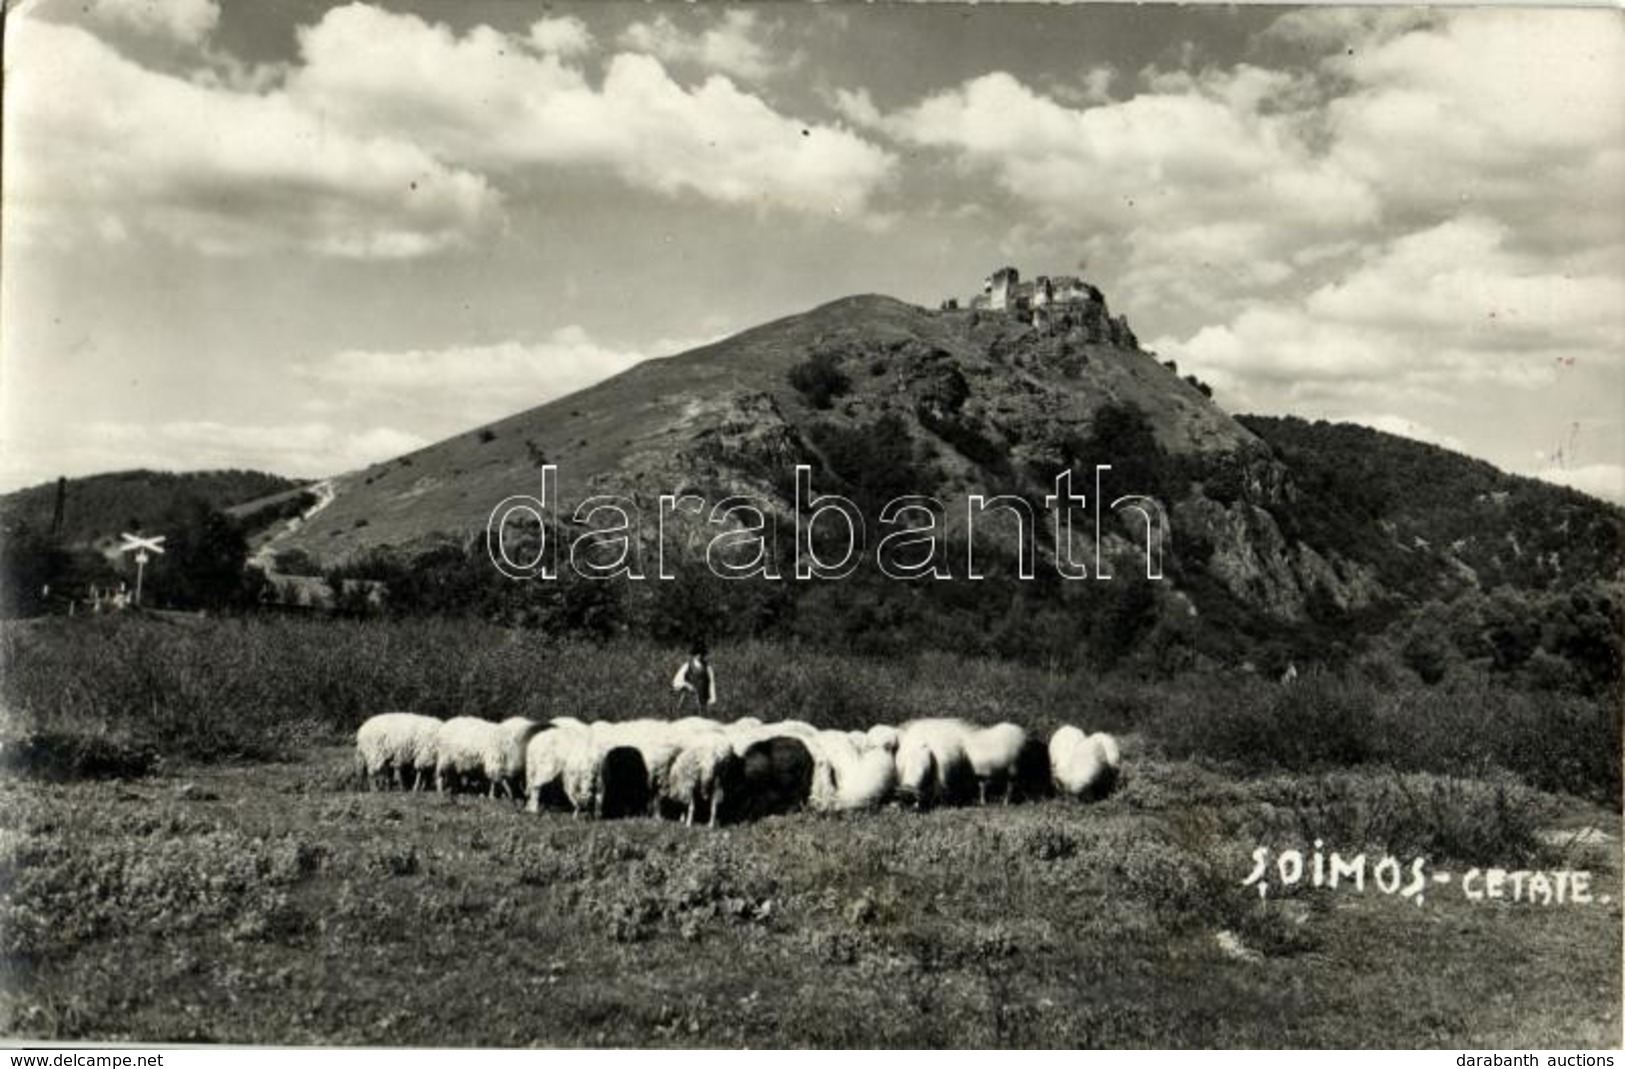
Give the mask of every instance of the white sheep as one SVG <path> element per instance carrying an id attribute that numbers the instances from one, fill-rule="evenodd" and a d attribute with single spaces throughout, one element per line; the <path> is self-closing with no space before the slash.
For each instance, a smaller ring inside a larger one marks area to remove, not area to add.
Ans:
<path id="1" fill-rule="evenodd" d="M 865 734 L 870 747 L 884 750 L 889 753 L 896 754 L 899 745 L 900 735 L 898 729 L 889 725 L 873 725 Z"/>
<path id="2" fill-rule="evenodd" d="M 899 795 L 912 800 L 916 809 L 922 808 L 933 794 L 937 778 L 937 765 L 933 750 L 924 738 L 916 737 L 907 739 L 900 739 L 893 759 L 896 772 L 896 789 Z"/>
<path id="3" fill-rule="evenodd" d="M 561 724 L 556 719 L 553 726 L 539 732 L 530 738 L 525 750 L 525 782 L 528 812 L 540 812 L 543 794 L 551 787 L 563 788 L 563 779 L 567 760 L 572 750 L 585 744 L 590 737 L 585 724 Z"/>
<path id="4" fill-rule="evenodd" d="M 1120 774 L 1121 756 L 1116 740 L 1105 732 L 1088 735 L 1069 724 L 1057 730 L 1049 744 L 1052 779 L 1057 790 L 1073 797 L 1092 799 L 1102 797 L 1112 790 Z"/>
<path id="5" fill-rule="evenodd" d="M 414 774 L 410 789 L 422 790 L 435 764 L 435 740 L 442 723 L 438 718 L 407 712 L 392 712 L 372 716 L 359 727 L 356 737 L 356 768 L 366 786 L 376 788 L 380 776 L 390 775 L 397 786 L 407 790 L 406 776 L 408 769 Z"/>
<path id="6" fill-rule="evenodd" d="M 791 737 L 807 742 L 819 734 L 819 729 L 804 721 L 795 720 L 764 723 L 756 718 L 746 717 L 725 726 L 724 732 L 733 744 L 736 753 L 741 756 L 755 743 L 777 737 Z"/>
<path id="7" fill-rule="evenodd" d="M 873 808 L 880 805 L 889 797 L 897 783 L 897 767 L 890 752 L 880 749 L 860 747 L 849 732 L 823 731 L 808 742 L 814 765 L 810 804 L 814 809 L 825 812 L 842 812 Z"/>
<path id="8" fill-rule="evenodd" d="M 729 786 L 737 778 L 741 759 L 723 732 L 698 733 L 684 744 L 672 763 L 663 785 L 663 796 L 685 809 L 684 823 L 692 827 L 697 809 L 702 805 L 709 810 L 708 822 L 711 827 L 717 826 L 719 811 L 725 801 Z"/>
<path id="9" fill-rule="evenodd" d="M 906 722 L 900 730 L 897 763 L 900 786 L 913 793 L 918 806 L 928 800 L 939 803 L 957 800 L 966 790 L 973 774 L 964 741 L 972 728 L 958 719 L 932 718 Z M 910 774 L 918 775 L 920 761 L 917 752 L 911 755 L 910 764 L 905 768 L 904 749 L 916 750 L 921 742 L 931 751 L 933 780 L 926 784 L 910 784 Z"/>
<path id="10" fill-rule="evenodd" d="M 435 773 L 437 790 L 444 794 L 453 784 L 464 785 L 472 776 L 484 777 L 487 764 L 487 756 L 501 747 L 501 733 L 498 724 L 475 717 L 454 717 L 441 725 L 437 733 Z"/>
<path id="11" fill-rule="evenodd" d="M 1090 739 L 1105 766 L 1106 771 L 1099 783 L 1099 795 L 1103 797 L 1115 789 L 1121 777 L 1122 760 L 1120 747 L 1114 736 L 1101 732 L 1091 734 Z"/>
<path id="12" fill-rule="evenodd" d="M 719 721 L 701 716 L 687 716 L 672 722 L 670 726 L 674 731 L 685 735 L 695 732 L 721 732 L 725 726 Z"/>
<path id="13" fill-rule="evenodd" d="M 846 733 L 832 730 L 820 732 L 805 741 L 814 766 L 808 804 L 817 811 L 834 811 L 838 792 L 835 770 L 837 764 L 844 766 L 857 760 L 857 748 Z"/>
<path id="14" fill-rule="evenodd" d="M 1017 725 L 1005 722 L 988 728 L 977 728 L 967 725 L 963 738 L 964 749 L 978 783 L 979 801 L 985 805 L 989 786 L 1004 786 L 1004 803 L 1009 803 L 1017 781 L 1022 753 L 1027 743 L 1027 733 Z"/>
<path id="15" fill-rule="evenodd" d="M 859 753 L 855 764 L 845 769 L 836 769 L 839 806 L 844 810 L 870 809 L 879 807 L 891 797 L 897 786 L 898 772 L 893 755 L 885 750 L 872 749 Z"/>
<path id="16" fill-rule="evenodd" d="M 561 782 L 566 796 L 572 807 L 574 817 L 579 818 L 583 811 L 596 816 L 601 810 L 600 798 L 602 762 L 606 749 L 592 730 L 569 732 L 559 740 L 563 767 Z"/>
<path id="17" fill-rule="evenodd" d="M 754 718 L 745 717 L 724 726 L 723 735 L 732 745 L 736 754 L 740 756 L 754 743 L 775 734 L 771 727 Z"/>
<path id="18" fill-rule="evenodd" d="M 497 724 L 497 737 L 483 755 L 483 774 L 489 786 L 489 796 L 495 798 L 499 790 L 509 799 L 518 799 L 517 787 L 523 787 L 525 780 L 527 747 L 532 737 L 542 730 L 542 725 L 525 717 L 512 717 Z"/>

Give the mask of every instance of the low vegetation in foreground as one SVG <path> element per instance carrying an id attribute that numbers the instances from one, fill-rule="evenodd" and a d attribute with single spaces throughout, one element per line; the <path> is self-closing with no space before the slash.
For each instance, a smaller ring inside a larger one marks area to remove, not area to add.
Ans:
<path id="1" fill-rule="evenodd" d="M 761 643 L 715 650 L 726 716 L 794 717 L 843 728 L 930 714 L 1015 722 L 1044 733 L 1065 720 L 1122 736 L 1125 779 L 1106 801 L 779 817 L 715 831 L 641 819 L 594 822 L 478 798 L 358 791 L 348 738 L 367 714 L 399 707 L 440 715 L 626 717 L 670 713 L 667 680 L 682 651 L 638 644 L 554 645 L 528 634 L 453 625 L 272 621 L 178 623 L 131 619 L 5 628 L 0 789 L 0 1033 L 58 1039 L 408 1045 L 1590 1046 L 1621 1042 L 1618 716 L 1578 701 L 1506 691 L 1397 690 L 1309 673 L 1291 686 L 1231 676 L 1158 682 L 1046 674 L 1023 666 L 931 656 L 880 663 Z M 1468 898 L 1461 881 L 1490 869 L 1589 872 L 1589 902 L 1543 903 Z M 1366 855 L 1363 887 L 1311 885 L 1316 839 L 1325 854 Z M 1385 890 L 1374 869 L 1384 858 L 1454 878 L 1416 895 Z M 1283 854 L 1302 851 L 1305 877 L 1283 887 Z M 1245 887 L 1263 847 L 1269 872 Z"/>

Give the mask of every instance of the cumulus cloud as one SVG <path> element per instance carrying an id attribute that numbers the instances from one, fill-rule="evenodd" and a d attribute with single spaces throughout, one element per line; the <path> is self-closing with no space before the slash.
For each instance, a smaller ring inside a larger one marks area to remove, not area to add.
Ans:
<path id="1" fill-rule="evenodd" d="M 91 24 L 103 29 L 131 31 L 142 36 L 190 45 L 197 45 L 213 31 L 218 22 L 220 11 L 217 0 L 92 0 L 83 11 Z"/>
<path id="2" fill-rule="evenodd" d="M 1261 36 L 1266 42 L 1300 46 L 1319 54 L 1343 52 L 1349 47 L 1364 47 L 1431 24 L 1433 16 L 1428 9 L 1374 6 L 1316 6 L 1289 12 L 1276 19 Z"/>
<path id="3" fill-rule="evenodd" d="M 837 108 L 853 123 L 909 146 L 939 151 L 968 174 L 985 178 L 1051 234 L 1088 242 L 1091 262 L 1111 264 L 1117 275 L 1116 295 L 1127 308 L 1170 307 L 1176 316 L 1207 316 L 1224 307 L 1227 299 L 1281 283 L 1296 272 L 1292 258 L 1306 248 L 1327 246 L 1374 229 L 1381 204 L 1371 185 L 1316 150 L 1310 95 L 1298 75 L 1243 65 L 1228 71 L 1144 73 L 1144 91 L 1116 101 L 1105 99 L 1106 83 L 1099 85 L 1099 103 L 1070 105 L 1001 71 L 981 76 L 890 113 L 882 113 L 863 90 L 836 93 Z"/>
<path id="4" fill-rule="evenodd" d="M 540 52 L 568 57 L 583 54 L 593 47 L 593 37 L 582 20 L 573 16 L 564 16 L 555 18 L 544 18 L 532 24 L 526 40 Z"/>
<path id="5" fill-rule="evenodd" d="M 1041 92 L 1007 71 L 990 73 L 885 112 L 861 88 L 836 93 L 837 108 L 851 123 L 914 149 L 933 150 L 968 175 L 985 180 L 1023 215 L 1022 228 L 1043 227 L 1070 243 L 1086 242 L 1092 262 L 1112 265 L 1116 295 L 1129 309 L 1154 308 L 1177 322 L 1214 324 L 1239 314 L 1241 306 L 1365 268 L 1357 251 L 1464 217 L 1492 220 L 1503 227 L 1496 242 L 1548 257 L 1545 265 L 1519 274 L 1547 286 L 1575 269 L 1585 276 L 1618 277 L 1625 241 L 1625 220 L 1617 193 L 1625 180 L 1625 26 L 1613 11 L 1338 9 L 1283 14 L 1262 36 L 1257 55 L 1279 60 L 1297 49 L 1297 63 L 1141 71 L 1134 87 L 1105 83 L 1093 94 L 1060 87 Z M 1567 299 L 1557 292 L 1519 294 L 1525 303 L 1594 302 L 1591 278 Z"/>
<path id="6" fill-rule="evenodd" d="M 1358 424 L 1390 434 L 1443 447 L 1458 452 L 1464 451 L 1464 442 L 1458 437 L 1442 432 L 1427 424 L 1399 415 L 1388 413 L 1378 414 L 1354 413 L 1339 417 L 1340 421 Z"/>
<path id="7" fill-rule="evenodd" d="M 1581 359 L 1616 364 L 1625 342 L 1625 321 L 1617 276 L 1579 274 L 1561 264 L 1511 249 L 1506 227 L 1489 220 L 1468 217 L 1399 237 L 1366 253 L 1357 267 L 1298 300 L 1254 300 L 1227 323 L 1205 326 L 1188 339 L 1158 338 L 1154 347 L 1183 361 L 1248 402 L 1276 407 L 1292 400 L 1363 396 L 1376 387 L 1433 390 L 1439 397 L 1466 383 L 1488 383 L 1520 388 L 1550 383 L 1559 369 Z"/>
<path id="8" fill-rule="evenodd" d="M 298 417 L 265 424 L 196 419 L 141 422 L 132 420 L 60 421 L 0 440 L 0 487 L 31 485 L 60 474 L 73 475 L 143 466 L 179 470 L 222 467 L 246 467 L 299 476 L 324 476 L 358 468 L 410 452 L 439 439 L 569 394 L 650 358 L 684 352 L 716 338 L 660 338 L 640 347 L 604 343 L 573 324 L 538 340 L 397 350 L 352 349 L 291 365 L 277 400 Z"/>
<path id="9" fill-rule="evenodd" d="M 1474 212 L 1496 212 L 1555 246 L 1619 242 L 1625 234 L 1618 192 L 1625 183 L 1625 25 L 1612 10 L 1501 9 L 1454 12 L 1410 33 L 1390 34 L 1329 57 L 1324 69 L 1353 86 L 1327 104 L 1332 159 L 1341 167 L 1381 186 L 1391 214 L 1453 213 L 1465 205 Z"/>
<path id="10" fill-rule="evenodd" d="M 21 54 L 50 56 L 50 62 L 18 63 L 8 72 L 6 128 L 8 235 L 66 240 L 84 232 L 115 240 L 141 230 L 213 253 L 229 254 L 291 249 L 333 256 L 399 258 L 434 252 L 464 242 L 499 212 L 500 198 L 483 177 L 442 163 L 408 141 L 338 131 L 279 92 L 259 94 L 188 82 L 135 65 L 83 29 L 25 21 L 13 26 Z"/>
<path id="11" fill-rule="evenodd" d="M 319 421 L 259 425 L 198 420 L 182 420 L 158 423 L 102 421 L 71 425 L 71 436 L 42 463 L 30 465 L 27 456 L 8 458 L 0 477 L 21 486 L 60 474 L 80 474 L 141 467 L 179 471 L 226 468 L 263 470 L 292 477 L 314 477 L 336 474 L 397 456 L 429 444 L 420 435 L 385 426 L 350 428 Z"/>
<path id="12" fill-rule="evenodd" d="M 669 195 L 689 195 L 724 204 L 820 212 L 861 210 L 896 167 L 894 156 L 842 127 L 794 120 L 717 74 L 691 89 L 679 85 L 653 56 L 623 53 L 609 59 L 600 86 L 555 55 L 538 56 L 511 48 L 506 37 L 484 26 L 458 37 L 448 27 L 359 4 L 329 11 L 319 23 L 299 31 L 303 65 L 289 79 L 290 90 L 303 105 L 358 133 L 401 130 L 442 159 L 500 172 L 551 165 L 606 169 L 633 186 Z"/>
<path id="13" fill-rule="evenodd" d="M 1310 295 L 1305 311 L 1319 319 L 1380 329 L 1404 328 L 1415 332 L 1446 331 L 1468 339 L 1482 352 L 1552 348 L 1616 348 L 1625 342 L 1625 328 L 1618 302 L 1622 295 L 1618 278 L 1600 274 L 1585 274 L 1557 261 L 1511 249 L 1513 234 L 1505 224 L 1479 216 L 1462 216 L 1423 231 L 1400 236 L 1345 278 Z"/>
<path id="14" fill-rule="evenodd" d="M 985 75 L 889 115 L 881 115 L 864 92 L 839 94 L 839 105 L 850 120 L 876 129 L 905 144 L 948 150 L 968 167 L 988 172 L 1007 193 L 1080 229 L 1096 227 L 1136 228 L 1152 217 L 1161 228 L 1256 214 L 1338 226 L 1370 219 L 1376 204 L 1369 190 L 1314 156 L 1297 128 L 1297 115 L 1263 108 L 1264 102 L 1289 96 L 1294 87 L 1290 75 L 1243 66 L 1231 72 L 1160 77 L 1152 91 L 1096 107 L 1069 107 L 1001 71 Z"/>
<path id="15" fill-rule="evenodd" d="M 1573 467 L 1549 467 L 1527 472 L 1530 476 L 1555 484 L 1569 487 L 1618 504 L 1625 504 L 1625 466 L 1614 464 L 1592 464 Z"/>
<path id="16" fill-rule="evenodd" d="M 323 398 L 363 398 L 369 411 L 381 406 L 395 419 L 434 434 L 449 434 L 543 403 L 585 387 L 651 357 L 679 352 L 703 342 L 668 339 L 637 349 L 598 342 L 577 325 L 556 330 L 539 342 L 507 341 L 495 344 L 400 350 L 346 350 L 302 366 L 297 373 L 303 380 L 321 385 Z"/>
<path id="17" fill-rule="evenodd" d="M 893 176 L 895 156 L 840 126 L 797 121 L 718 74 L 691 88 L 680 86 L 651 55 L 620 54 L 609 60 L 596 87 L 570 61 L 593 44 L 585 24 L 573 17 L 541 18 L 521 38 L 478 25 L 461 36 L 418 18 L 351 3 L 299 29 L 300 61 L 252 68 L 204 44 L 188 73 L 174 74 L 142 66 L 83 28 L 31 19 L 14 20 L 11 55 L 45 58 L 8 67 L 6 135 L 8 236 L 25 241 L 121 241 L 149 233 L 216 255 L 288 250 L 351 258 L 408 258 L 464 247 L 504 217 L 499 182 L 551 166 L 606 172 L 639 189 L 733 205 L 860 217 L 871 196 Z M 190 2 L 167 6 L 108 0 L 104 18 L 147 18 L 161 9 L 181 32 L 203 35 L 212 24 Z M 718 29 L 738 34 L 746 24 L 729 18 Z"/>
<path id="18" fill-rule="evenodd" d="M 667 63 L 690 64 L 750 81 L 761 81 L 773 71 L 775 62 L 768 49 L 759 39 L 760 22 L 755 11 L 735 9 L 727 11 L 719 22 L 698 32 L 690 32 L 679 28 L 669 16 L 662 14 L 652 20 L 632 23 L 619 38 L 621 45 L 631 50 L 652 55 Z"/>

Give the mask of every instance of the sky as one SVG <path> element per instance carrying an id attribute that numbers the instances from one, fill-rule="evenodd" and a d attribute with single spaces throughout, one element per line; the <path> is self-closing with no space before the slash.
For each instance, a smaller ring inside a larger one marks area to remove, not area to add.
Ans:
<path id="1" fill-rule="evenodd" d="M 945 296 L 970 297 L 994 268 L 1011 263 L 1028 275 L 1082 273 L 1131 321 L 1143 345 L 1211 384 L 1226 411 L 1363 422 L 1625 502 L 1625 14 L 1608 8 L 1184 7 L 1151 5 L 751 4 L 145 0 L 23 0 L 6 17 L 0 269 L 0 490 L 104 470 L 248 467 L 308 478 L 351 470 L 544 402 L 631 366 L 850 294 L 880 292 L 935 307 Z"/>

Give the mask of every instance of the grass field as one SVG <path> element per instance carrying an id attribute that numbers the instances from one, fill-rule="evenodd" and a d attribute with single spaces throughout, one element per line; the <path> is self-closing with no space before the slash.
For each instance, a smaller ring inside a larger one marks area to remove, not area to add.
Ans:
<path id="1" fill-rule="evenodd" d="M 1480 730 L 1451 748 L 1435 742 L 1472 709 L 1470 696 L 1438 696 L 1420 728 L 1393 715 L 1417 697 L 1313 684 L 1295 706 L 1251 683 L 1095 684 L 994 664 L 850 662 L 764 646 L 719 651 L 728 715 L 744 715 L 743 696 L 762 693 L 759 715 L 803 715 L 821 724 L 900 719 L 933 709 L 1042 726 L 1065 718 L 1123 734 L 1126 778 L 1109 800 L 821 818 L 807 813 L 712 832 L 644 819 L 591 823 L 476 798 L 358 792 L 343 740 L 362 715 L 387 707 L 543 715 L 663 712 L 667 651 L 629 645 L 592 650 L 458 628 L 133 622 L 90 632 L 37 624 L 3 630 L 6 772 L 0 775 L 0 1034 L 43 1038 L 289 1044 L 1564 1047 L 1621 1043 L 1619 816 L 1592 782 L 1563 793 L 1530 785 L 1579 757 L 1554 742 L 1521 773 L 1494 759 L 1496 736 L 1543 714 L 1572 734 L 1596 727 L 1583 709 L 1482 698 Z M 1422 901 L 1380 888 L 1279 887 L 1279 853 L 1393 854 L 1409 881 L 1414 857 L 1452 883 L 1429 883 Z M 1463 877 L 1487 867 L 1589 871 L 1591 903 L 1469 900 Z M 1303 727 L 1336 747 L 1288 746 L 1248 759 L 1244 740 L 1280 731 L 1311 707 L 1323 716 Z M 1270 894 L 1243 885 L 1258 846 L 1271 851 Z M 1223 759 L 1188 755 L 1226 738 L 1233 744 Z"/>

